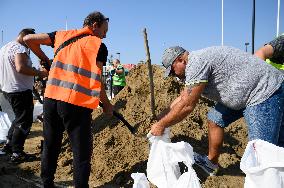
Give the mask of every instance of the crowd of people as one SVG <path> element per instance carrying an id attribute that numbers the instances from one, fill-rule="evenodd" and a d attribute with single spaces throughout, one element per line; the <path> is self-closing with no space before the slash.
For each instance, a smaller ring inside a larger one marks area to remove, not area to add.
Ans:
<path id="1" fill-rule="evenodd" d="M 97 108 L 101 100 L 103 104 L 103 111 L 108 115 L 112 115 L 113 107 L 108 98 L 103 84 L 101 80 L 103 66 L 106 64 L 108 53 L 107 46 L 101 41 L 107 36 L 109 19 L 99 12 L 92 12 L 83 20 L 83 27 L 79 29 L 36 34 L 34 29 L 30 28 L 23 29 L 15 40 L 2 47 L 0 51 L 0 89 L 11 105 L 15 114 L 15 118 L 9 131 L 6 144 L 2 149 L 2 153 L 10 154 L 10 163 L 18 163 L 31 160 L 32 157 L 24 152 L 24 144 L 32 126 L 33 108 L 33 93 L 34 75 L 41 79 L 47 79 L 44 92 L 43 141 L 43 151 L 41 157 L 41 176 L 44 187 L 54 187 L 54 179 L 64 131 L 68 133 L 73 153 L 73 166 L 74 186 L 82 188 L 87 187 L 90 174 L 92 149 L 91 118 L 92 110 Z M 244 117 L 248 126 L 248 140 L 261 139 L 282 147 L 284 146 L 284 76 L 282 72 L 284 68 L 284 36 L 282 35 L 263 46 L 253 55 L 233 47 L 223 46 L 210 47 L 196 51 L 191 52 L 179 46 L 171 47 L 165 50 L 162 59 L 163 65 L 166 69 L 166 76 L 174 76 L 185 82 L 186 88 L 159 117 L 158 121 L 152 125 L 150 132 L 155 136 L 163 135 L 165 129 L 181 121 L 194 110 L 199 98 L 203 96 L 216 102 L 216 105 L 208 112 L 208 134 L 209 148 L 208 155 L 194 154 L 195 162 L 209 175 L 215 175 L 218 171 L 218 159 L 223 142 L 224 134 L 224 128 L 239 118 Z M 125 71 L 119 60 L 115 59 L 111 70 L 113 90 L 115 95 L 126 85 L 125 78 Z M 30 57 L 30 49 L 40 60 L 41 70 L 33 69 Z M 52 62 L 42 49 L 42 44 L 54 48 L 54 57 Z"/>

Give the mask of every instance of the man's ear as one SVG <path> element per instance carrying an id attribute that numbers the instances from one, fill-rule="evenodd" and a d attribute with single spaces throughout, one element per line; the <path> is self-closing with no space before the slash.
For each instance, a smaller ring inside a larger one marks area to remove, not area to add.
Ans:
<path id="1" fill-rule="evenodd" d="M 96 22 L 95 21 L 92 25 L 93 29 L 99 28 L 98 27 L 98 23 Z"/>

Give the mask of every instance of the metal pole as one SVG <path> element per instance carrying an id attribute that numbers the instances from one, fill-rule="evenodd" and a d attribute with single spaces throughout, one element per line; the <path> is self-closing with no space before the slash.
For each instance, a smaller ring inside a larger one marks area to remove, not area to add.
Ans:
<path id="1" fill-rule="evenodd" d="M 253 4 L 252 19 L 252 54 L 254 54 L 254 43 L 255 29 L 255 0 L 253 0 Z"/>
<path id="2" fill-rule="evenodd" d="M 278 0 L 278 5 L 277 18 L 277 28 L 276 35 L 278 38 L 279 34 L 279 26 L 280 12 L 280 0 Z"/>
<path id="3" fill-rule="evenodd" d="M 68 28 L 67 17 L 66 15 L 66 19 L 65 23 L 66 21 L 65 25 L 65 29 L 67 32 Z"/>
<path id="4" fill-rule="evenodd" d="M 247 47 L 249 44 L 250 43 L 245 43 L 246 49 L 246 53 L 247 51 Z"/>
<path id="5" fill-rule="evenodd" d="M 1 32 L 1 43 L 3 46 L 3 29 Z"/>
<path id="6" fill-rule="evenodd" d="M 223 4 L 223 0 L 222 1 L 222 34 L 221 38 L 222 36 L 221 44 L 223 47 L 224 43 L 224 16 L 223 9 L 224 11 L 223 7 L 224 8 Z"/>
<path id="7" fill-rule="evenodd" d="M 115 53 L 118 55 L 118 59 L 120 62 L 120 52 Z"/>

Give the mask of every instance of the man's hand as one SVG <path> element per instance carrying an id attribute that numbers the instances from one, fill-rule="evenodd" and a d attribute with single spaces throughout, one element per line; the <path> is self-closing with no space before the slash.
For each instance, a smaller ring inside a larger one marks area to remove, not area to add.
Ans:
<path id="1" fill-rule="evenodd" d="M 150 133 L 155 136 L 162 136 L 164 132 L 165 128 L 164 126 L 161 126 L 158 122 L 152 125 Z"/>
<path id="2" fill-rule="evenodd" d="M 48 77 L 48 73 L 50 72 L 45 69 L 41 69 L 38 73 L 38 76 L 43 79 L 44 78 Z"/>
<path id="3" fill-rule="evenodd" d="M 41 67 L 48 71 L 49 71 L 52 63 L 52 59 L 51 61 L 50 59 L 46 61 L 40 60 L 40 63 Z"/>

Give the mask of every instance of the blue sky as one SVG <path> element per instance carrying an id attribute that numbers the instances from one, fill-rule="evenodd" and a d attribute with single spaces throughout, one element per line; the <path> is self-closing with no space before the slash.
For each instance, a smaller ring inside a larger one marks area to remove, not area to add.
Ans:
<path id="1" fill-rule="evenodd" d="M 143 28 L 147 28 L 152 64 L 160 64 L 163 51 L 167 47 L 175 45 L 180 45 L 191 51 L 215 45 L 221 45 L 221 0 L 109 0 L 56 0 L 28 0 L 24 1 L 12 0 L 0 0 L 0 30 L 3 31 L 3 44 L 1 39 L 1 46 L 10 41 L 15 39 L 17 35 L 22 28 L 29 27 L 35 28 L 37 33 L 44 33 L 59 30 L 64 30 L 66 17 L 68 21 L 68 29 L 72 29 L 81 28 L 84 18 L 91 12 L 96 10 L 101 12 L 110 18 L 109 27 L 109 31 L 107 37 L 104 41 L 108 47 L 109 55 L 111 54 L 116 58 L 119 51 L 122 63 L 137 63 L 141 60 L 146 60 L 146 55 L 144 45 Z M 245 41 L 251 44 L 252 36 L 251 32 L 252 6 L 252 0 L 224 0 L 224 45 L 233 46 L 245 50 Z M 256 19 L 255 50 L 276 36 L 277 0 L 256 0 Z M 284 33 L 284 1 L 282 0 L 280 10 L 280 33 Z M 53 50 L 49 47 L 45 47 L 44 50 L 51 59 L 53 55 Z M 247 50 L 251 51 L 251 45 L 249 45 Z M 32 58 L 35 64 L 36 59 L 33 55 Z"/>

